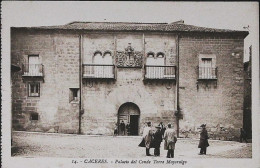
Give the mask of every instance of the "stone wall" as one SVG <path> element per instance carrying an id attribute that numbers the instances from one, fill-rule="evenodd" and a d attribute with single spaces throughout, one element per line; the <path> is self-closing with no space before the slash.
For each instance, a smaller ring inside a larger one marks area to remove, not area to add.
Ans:
<path id="1" fill-rule="evenodd" d="M 28 63 L 28 55 L 34 54 L 35 55 L 39 55 L 40 62 L 44 65 L 44 78 L 26 77 L 22 77 L 22 71 L 18 72 L 13 78 L 13 85 L 12 89 L 13 97 L 12 107 L 13 127 L 15 130 L 38 131 L 60 132 L 67 133 L 76 133 L 78 129 L 78 104 L 73 104 L 69 102 L 69 88 L 79 88 L 79 40 L 78 35 L 71 33 L 69 34 L 65 32 L 61 33 L 57 33 L 41 31 L 26 31 L 12 30 L 11 39 L 11 57 L 12 63 L 17 63 L 21 68 L 23 64 Z M 40 82 L 40 97 L 28 97 L 28 83 L 33 81 Z M 30 120 L 31 113 L 38 113 L 39 117 L 38 121 L 34 121 Z"/>
<path id="2" fill-rule="evenodd" d="M 243 121 L 243 38 L 218 35 L 194 35 L 182 34 L 179 39 L 179 67 L 180 71 L 179 84 L 180 105 L 182 117 L 180 121 L 180 137 L 199 137 L 199 127 L 202 123 L 206 123 L 209 131 L 210 137 L 214 139 L 233 140 L 238 138 Z M 70 88 L 79 88 L 79 33 L 75 32 L 12 30 L 11 39 L 11 55 L 12 63 L 21 66 L 28 61 L 28 54 L 38 54 L 44 67 L 44 78 L 29 78 L 22 77 L 22 71 L 12 76 L 13 81 L 12 90 L 12 105 L 13 127 L 16 130 L 70 133 L 77 133 L 79 124 L 79 102 L 69 102 Z M 142 133 L 143 123 L 151 120 L 155 126 L 161 121 L 165 124 L 169 122 L 176 124 L 174 113 L 176 109 L 176 82 L 162 81 L 144 81 L 144 68 L 115 68 L 116 80 L 95 80 L 83 79 L 82 94 L 82 104 L 84 111 L 82 118 L 82 134 L 102 134 L 111 135 L 115 124 L 118 120 L 117 116 L 120 106 L 128 102 L 136 104 L 140 110 L 139 133 Z M 116 51 L 125 50 L 129 42 L 136 51 L 143 53 L 144 63 L 148 52 L 163 52 L 166 57 L 166 65 L 176 65 L 177 47 L 176 35 L 172 34 L 146 33 L 87 33 L 83 35 L 83 64 L 92 64 L 94 52 L 98 50 L 102 52 L 111 51 L 114 61 Z M 198 69 L 200 54 L 216 56 L 217 80 L 198 81 Z M 31 81 L 40 81 L 40 97 L 28 97 L 27 83 Z M 30 121 L 30 115 L 33 111 L 39 114 L 39 121 Z"/>
<path id="3" fill-rule="evenodd" d="M 243 120 L 243 38 L 237 37 L 222 36 L 190 35 L 182 35 L 179 42 L 180 72 L 180 107 L 182 110 L 183 116 L 183 120 L 180 121 L 180 128 L 181 136 L 192 136 L 199 137 L 198 132 L 201 124 L 206 123 L 209 131 L 210 137 L 214 139 L 224 139 L 222 140 L 237 139 L 239 136 L 239 128 L 242 128 Z M 198 72 L 197 68 L 199 64 L 199 54 L 212 54 L 216 56 L 217 76 L 217 81 L 198 81 Z"/>
<path id="4" fill-rule="evenodd" d="M 176 123 L 174 117 L 176 86 L 174 82 L 150 82 L 146 83 L 143 81 L 144 77 L 144 68 L 116 68 L 116 80 L 112 81 L 104 80 L 91 80 L 83 79 L 83 105 L 85 112 L 82 117 L 82 130 L 84 134 L 113 134 L 113 130 L 118 120 L 118 111 L 121 105 L 128 102 L 136 104 L 140 108 L 139 133 L 141 133 L 145 122 L 152 121 L 153 125 L 158 125 L 161 121 L 165 123 Z M 133 50 L 146 53 L 151 52 L 157 53 L 162 52 L 166 54 L 166 65 L 175 65 L 176 55 L 176 49 L 175 36 L 170 36 L 159 34 L 153 34 L 145 35 L 145 48 L 144 46 L 142 33 L 122 33 L 118 34 L 88 34 L 84 36 L 83 49 L 84 47 L 84 64 L 91 64 L 92 58 L 95 51 L 99 51 L 104 52 L 108 50 L 112 52 L 114 58 L 115 51 L 124 51 L 129 42 L 134 49 Z"/>

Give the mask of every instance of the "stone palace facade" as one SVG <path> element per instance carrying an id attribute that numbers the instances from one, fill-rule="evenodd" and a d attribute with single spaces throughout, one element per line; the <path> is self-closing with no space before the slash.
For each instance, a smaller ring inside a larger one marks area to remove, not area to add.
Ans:
<path id="1" fill-rule="evenodd" d="M 112 135 L 117 122 L 125 121 L 130 123 L 131 127 L 130 135 L 141 135 L 145 122 L 151 121 L 155 127 L 159 122 L 168 123 L 173 123 L 180 137 L 198 137 L 199 125 L 206 123 L 209 131 L 210 137 L 214 139 L 233 140 L 239 138 L 239 130 L 243 125 L 243 92 L 244 88 L 243 65 L 243 58 L 244 38 L 248 35 L 248 31 L 240 31 L 200 27 L 186 24 L 182 21 L 170 23 L 136 23 L 114 22 L 73 22 L 65 25 L 55 26 L 27 27 L 11 27 L 11 64 L 21 66 L 21 71 L 12 74 L 12 130 L 67 133 L 98 134 Z"/>

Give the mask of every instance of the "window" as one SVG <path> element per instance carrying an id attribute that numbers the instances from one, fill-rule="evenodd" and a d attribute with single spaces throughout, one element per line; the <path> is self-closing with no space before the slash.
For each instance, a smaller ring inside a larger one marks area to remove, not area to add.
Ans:
<path id="1" fill-rule="evenodd" d="M 159 51 L 156 55 L 152 52 L 150 52 L 147 54 L 146 67 L 146 77 L 148 78 L 159 79 L 163 79 L 167 73 L 166 72 L 167 69 L 165 69 L 164 53 L 160 52 Z"/>
<path id="2" fill-rule="evenodd" d="M 38 121 L 39 117 L 38 113 L 31 113 L 30 118 L 30 120 L 34 121 Z"/>
<path id="3" fill-rule="evenodd" d="M 28 83 L 28 96 L 31 97 L 39 97 L 40 95 L 40 83 L 36 82 L 38 83 L 33 82 L 35 83 Z"/>
<path id="4" fill-rule="evenodd" d="M 157 56 L 156 65 L 160 66 L 164 66 L 165 65 L 164 60 L 164 54 L 162 52 L 158 52 L 160 53 L 157 53 Z"/>
<path id="5" fill-rule="evenodd" d="M 70 88 L 70 94 L 69 101 L 72 102 L 78 102 L 79 100 L 79 96 L 80 92 L 79 94 L 79 88 Z"/>
<path id="6" fill-rule="evenodd" d="M 154 53 L 153 52 L 149 52 L 147 55 L 146 65 L 155 65 Z"/>
<path id="7" fill-rule="evenodd" d="M 29 73 L 28 75 L 35 76 L 41 76 L 42 74 L 41 70 L 40 72 L 41 66 L 41 65 L 39 61 L 39 56 L 37 55 L 29 55 L 28 58 L 28 66 L 29 70 L 28 74 Z"/>
<path id="8" fill-rule="evenodd" d="M 199 70 L 199 79 L 216 79 L 216 59 L 215 55 L 211 54 L 207 55 L 206 54 L 202 54 L 200 55 Z"/>
<path id="9" fill-rule="evenodd" d="M 110 51 L 105 51 L 103 55 L 102 56 L 102 52 L 98 51 L 97 50 L 94 54 L 93 63 L 95 64 L 94 69 L 94 76 L 98 78 L 109 78 L 113 77 L 113 66 L 110 65 L 113 65 L 112 55 Z"/>

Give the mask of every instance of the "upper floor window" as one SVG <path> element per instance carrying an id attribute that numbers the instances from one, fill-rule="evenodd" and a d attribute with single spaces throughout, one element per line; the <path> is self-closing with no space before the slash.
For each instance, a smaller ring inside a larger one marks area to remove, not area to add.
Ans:
<path id="1" fill-rule="evenodd" d="M 102 52 L 100 51 L 96 51 L 94 54 L 93 59 L 93 63 L 95 64 L 99 64 L 103 65 L 101 64 L 111 65 L 113 64 L 112 53 L 109 51 L 105 51 L 102 55 Z"/>
<path id="2" fill-rule="evenodd" d="M 152 52 L 150 52 L 147 54 L 146 65 L 155 65 L 155 58 L 154 60 L 155 54 Z"/>
<path id="3" fill-rule="evenodd" d="M 28 63 L 23 65 L 23 70 L 24 76 L 43 76 L 43 66 L 40 62 L 39 55 L 28 55 Z"/>
<path id="4" fill-rule="evenodd" d="M 155 55 L 156 54 L 152 52 L 148 52 L 146 61 L 146 65 L 160 66 L 164 66 L 165 64 L 164 53 L 160 52 L 159 52 Z"/>
<path id="5" fill-rule="evenodd" d="M 110 51 L 105 51 L 104 54 L 103 59 L 103 63 L 107 65 L 109 65 L 113 64 L 112 55 Z"/>
<path id="6" fill-rule="evenodd" d="M 39 97 L 40 95 L 40 83 L 38 82 L 34 82 L 32 83 L 28 83 L 28 96 L 31 97 Z"/>
<path id="7" fill-rule="evenodd" d="M 97 50 L 94 54 L 93 59 L 93 63 L 96 64 L 103 64 L 102 52 L 98 51 Z"/>
<path id="8" fill-rule="evenodd" d="M 217 78 L 216 73 L 216 56 L 212 54 L 207 54 L 209 55 L 203 54 L 200 55 L 199 68 L 199 79 L 215 79 Z"/>
<path id="9" fill-rule="evenodd" d="M 165 64 L 165 63 L 164 59 L 165 61 L 164 57 L 164 53 L 160 52 L 158 54 L 157 52 L 156 62 L 158 66 L 164 66 Z"/>

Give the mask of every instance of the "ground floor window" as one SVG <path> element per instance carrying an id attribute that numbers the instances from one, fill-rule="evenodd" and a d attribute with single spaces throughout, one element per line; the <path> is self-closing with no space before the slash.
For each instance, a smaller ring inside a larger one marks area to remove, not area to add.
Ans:
<path id="1" fill-rule="evenodd" d="M 38 113 L 31 113 L 30 118 L 30 120 L 34 121 L 38 121 L 39 117 Z"/>
<path id="2" fill-rule="evenodd" d="M 79 100 L 79 88 L 70 88 L 69 102 L 78 102 Z"/>

